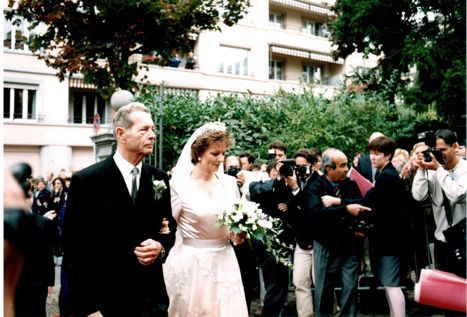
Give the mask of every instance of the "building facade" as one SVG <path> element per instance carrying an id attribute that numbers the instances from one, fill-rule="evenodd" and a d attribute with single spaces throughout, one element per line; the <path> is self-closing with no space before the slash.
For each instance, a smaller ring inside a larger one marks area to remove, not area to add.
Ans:
<path id="1" fill-rule="evenodd" d="M 185 69 L 188 52 L 180 52 L 180 62 L 178 67 L 162 67 L 148 63 L 148 71 L 139 74 L 141 80 L 146 75 L 150 85 L 164 84 L 167 88 L 189 90 L 196 93 L 201 98 L 220 93 L 247 93 L 255 95 L 270 95 L 279 90 L 296 91 L 305 84 L 318 93 L 331 97 L 339 87 L 344 77 L 358 67 L 374 67 L 376 63 L 363 60 L 357 53 L 344 60 L 332 60 L 332 44 L 326 24 L 333 15 L 331 8 L 335 0 L 326 2 L 299 0 L 251 0 L 247 15 L 234 27 L 223 27 L 221 32 L 203 31 L 193 37 L 193 52 L 196 62 L 193 69 Z M 29 36 L 26 20 L 19 27 L 4 19 L 4 62 L 3 93 L 4 161 L 6 166 L 23 160 L 32 166 L 34 175 L 45 175 L 49 172 L 58 173 L 62 168 L 74 171 L 94 163 L 96 155 L 91 137 L 97 134 L 109 132 L 112 113 L 108 99 L 104 100 L 88 85 L 84 84 L 80 78 L 69 78 L 61 83 L 55 75 L 55 70 L 50 68 L 31 54 L 24 42 L 24 37 Z M 147 63 L 149 56 L 132 56 L 138 63 Z"/>

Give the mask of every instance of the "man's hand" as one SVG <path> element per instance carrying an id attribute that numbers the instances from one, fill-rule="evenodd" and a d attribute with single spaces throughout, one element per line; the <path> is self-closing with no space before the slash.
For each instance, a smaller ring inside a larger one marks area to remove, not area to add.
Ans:
<path id="1" fill-rule="evenodd" d="M 90 314 L 86 317 L 103 317 L 102 313 L 100 311 L 96 311 L 98 312 L 95 312 L 91 314 Z"/>
<path id="2" fill-rule="evenodd" d="M 437 170 L 440 166 L 439 162 L 438 162 L 435 157 L 431 152 L 430 155 L 433 161 L 429 162 L 425 162 L 424 160 L 423 153 L 418 154 L 418 158 L 417 162 L 420 168 L 430 170 Z"/>
<path id="3" fill-rule="evenodd" d="M 324 206 L 325 207 L 329 207 L 335 205 L 340 205 L 341 203 L 341 199 L 339 198 L 328 195 L 324 195 L 326 196 L 322 196 L 321 199 Z"/>
<path id="4" fill-rule="evenodd" d="M 284 176 L 285 184 L 293 190 L 297 188 L 298 188 L 298 184 L 297 179 L 295 172 L 295 170 L 293 170 L 293 174 L 290 176 Z"/>
<path id="5" fill-rule="evenodd" d="M 283 212 L 286 212 L 288 209 L 288 207 L 286 203 L 279 203 L 278 205 L 278 209 Z"/>
<path id="6" fill-rule="evenodd" d="M 241 187 L 245 184 L 245 175 L 243 171 L 239 171 L 241 172 L 237 173 L 236 177 L 238 186 Z"/>
<path id="7" fill-rule="evenodd" d="M 152 239 L 148 239 L 144 241 L 139 246 L 135 248 L 134 253 L 136 256 L 139 263 L 143 265 L 149 265 L 153 263 L 159 256 L 162 250 L 162 246 L 160 242 L 155 241 Z"/>
<path id="8" fill-rule="evenodd" d="M 47 218 L 49 219 L 52 220 L 57 216 L 57 214 L 55 210 L 51 210 L 47 212 L 42 216 Z"/>
<path id="9" fill-rule="evenodd" d="M 354 216 L 358 216 L 361 212 L 370 211 L 371 211 L 371 208 L 358 204 L 350 204 L 346 206 L 348 212 Z"/>

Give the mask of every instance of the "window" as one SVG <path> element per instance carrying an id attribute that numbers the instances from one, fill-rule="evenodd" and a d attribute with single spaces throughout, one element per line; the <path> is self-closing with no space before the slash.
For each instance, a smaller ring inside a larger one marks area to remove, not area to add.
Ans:
<path id="1" fill-rule="evenodd" d="M 284 80 L 284 63 L 281 61 L 276 60 L 272 60 L 270 61 L 269 70 L 269 79 L 282 80 Z"/>
<path id="2" fill-rule="evenodd" d="M 5 83 L 3 100 L 4 104 L 4 119 L 16 119 L 33 120 L 37 119 L 36 100 L 37 91 L 37 87 L 33 86 L 25 85 L 17 85 L 9 87 L 9 85 Z"/>
<path id="3" fill-rule="evenodd" d="M 99 114 L 101 124 L 105 124 L 107 119 L 107 104 L 105 100 L 97 93 L 92 91 L 86 91 L 72 90 L 71 93 L 72 102 L 71 103 L 71 111 L 70 119 L 72 123 L 81 124 L 93 124 L 94 116 L 97 114 Z"/>
<path id="4" fill-rule="evenodd" d="M 29 23 L 23 17 L 17 16 L 14 17 L 13 20 L 7 20 L 3 14 L 3 31 L 4 47 L 5 49 L 14 50 L 29 51 L 28 45 L 26 43 L 29 37 L 35 34 L 41 34 L 45 33 L 46 26 L 42 22 L 36 27 L 32 31 L 28 30 Z M 20 21 L 19 25 L 14 25 L 13 21 L 18 20 Z"/>
<path id="5" fill-rule="evenodd" d="M 307 83 L 317 83 L 321 82 L 322 67 L 312 66 L 314 65 L 303 65 L 303 80 Z"/>
<path id="6" fill-rule="evenodd" d="M 326 24 L 316 22 L 309 20 L 303 20 L 303 25 L 302 32 L 306 34 L 328 38 L 329 36 L 329 32 L 328 32 Z"/>
<path id="7" fill-rule="evenodd" d="M 271 12 L 269 14 L 269 23 L 270 27 L 275 28 L 282 29 L 286 28 L 284 26 L 284 15 L 279 13 Z"/>
<path id="8" fill-rule="evenodd" d="M 248 76 L 249 50 L 225 46 L 220 46 L 220 52 L 221 60 L 218 68 L 218 72 L 227 74 Z"/>
<path id="9" fill-rule="evenodd" d="M 14 50 L 27 50 L 26 42 L 28 34 L 27 25 L 28 24 L 23 18 L 19 18 L 21 19 L 20 25 L 13 25 L 12 21 L 6 20 L 5 16 L 3 17 L 4 23 L 4 48 Z"/>

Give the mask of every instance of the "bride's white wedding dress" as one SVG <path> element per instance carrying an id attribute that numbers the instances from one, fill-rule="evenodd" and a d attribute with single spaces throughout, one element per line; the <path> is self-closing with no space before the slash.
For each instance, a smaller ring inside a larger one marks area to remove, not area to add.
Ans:
<path id="1" fill-rule="evenodd" d="M 185 178 L 171 184 L 172 206 L 172 212 L 178 224 L 176 242 L 163 266 L 165 282 L 170 301 L 168 313 L 170 317 L 189 317 L 193 316 L 220 317 L 245 317 L 249 316 L 238 263 L 233 249 L 229 242 L 229 229 L 225 226 L 218 228 L 216 224 L 218 214 L 239 200 L 239 196 L 236 181 L 233 177 L 216 172 L 217 178 L 216 185 L 207 190 L 193 184 L 188 173 Z"/>

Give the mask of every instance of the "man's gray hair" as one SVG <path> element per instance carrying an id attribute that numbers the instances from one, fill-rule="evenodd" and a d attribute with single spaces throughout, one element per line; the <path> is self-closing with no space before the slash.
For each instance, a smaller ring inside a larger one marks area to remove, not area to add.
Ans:
<path id="1" fill-rule="evenodd" d="M 115 135 L 115 129 L 119 127 L 120 127 L 126 130 L 132 127 L 134 123 L 130 118 L 129 116 L 132 112 L 136 111 L 140 111 L 145 112 L 150 114 L 150 110 L 143 104 L 139 102 L 132 102 L 120 108 L 116 113 L 114 118 L 113 119 L 113 130 Z"/>
<path id="2" fill-rule="evenodd" d="M 336 167 L 334 160 L 336 154 L 343 154 L 343 152 L 334 148 L 329 148 L 322 153 L 322 164 L 321 169 L 324 174 L 327 174 L 326 167 L 331 167 L 331 169 L 335 169 Z"/>

